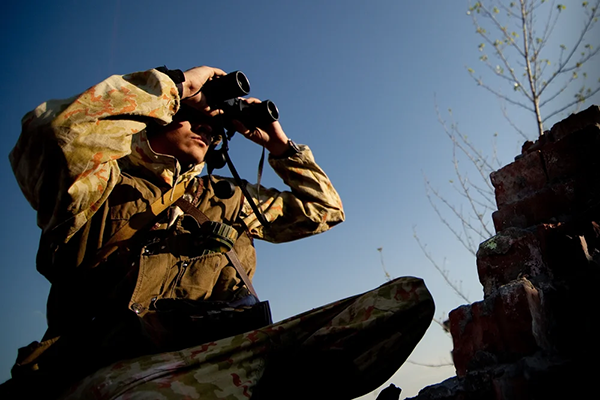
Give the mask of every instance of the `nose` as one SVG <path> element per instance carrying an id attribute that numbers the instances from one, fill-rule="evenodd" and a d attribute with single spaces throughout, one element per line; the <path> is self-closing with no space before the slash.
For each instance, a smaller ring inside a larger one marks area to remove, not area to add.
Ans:
<path id="1" fill-rule="evenodd" d="M 195 123 L 197 124 L 192 124 L 192 130 L 194 133 L 201 134 L 206 134 L 207 136 L 211 136 L 212 130 L 213 132 L 212 128 L 209 124 L 203 123 Z"/>

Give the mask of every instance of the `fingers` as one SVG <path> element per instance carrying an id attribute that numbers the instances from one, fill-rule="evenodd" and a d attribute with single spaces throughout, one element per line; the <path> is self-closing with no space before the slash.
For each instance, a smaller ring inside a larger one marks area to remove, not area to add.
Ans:
<path id="1" fill-rule="evenodd" d="M 192 68 L 184 72 L 185 77 L 187 82 L 188 79 L 193 82 L 195 86 L 201 86 L 208 80 L 216 76 L 225 76 L 226 72 L 218 68 L 211 67 L 207 66 L 201 66 Z"/>
<path id="2" fill-rule="evenodd" d="M 251 97 L 248 97 L 244 98 L 239 98 L 239 99 L 248 103 L 261 103 L 263 102 L 259 99 Z"/>
<path id="3" fill-rule="evenodd" d="M 244 125 L 243 123 L 238 120 L 232 120 L 232 123 L 236 131 L 240 133 L 250 139 L 260 144 L 259 141 L 264 140 L 263 136 L 266 135 L 257 128 L 251 130 Z"/>
<path id="4" fill-rule="evenodd" d="M 204 112 L 205 114 L 213 117 L 221 113 L 221 110 L 211 109 L 208 104 L 204 95 L 201 91 L 201 89 L 206 82 L 218 76 L 225 76 L 226 72 L 218 68 L 206 66 L 202 66 L 192 68 L 184 72 L 185 80 L 183 87 L 182 101 L 191 106 Z"/>
<path id="5" fill-rule="evenodd" d="M 190 69 L 184 72 L 185 80 L 183 87 L 184 91 L 182 97 L 187 100 L 192 98 L 202 87 L 207 81 L 212 79 L 217 76 L 222 76 L 227 75 L 222 69 L 205 66 L 201 66 Z"/>

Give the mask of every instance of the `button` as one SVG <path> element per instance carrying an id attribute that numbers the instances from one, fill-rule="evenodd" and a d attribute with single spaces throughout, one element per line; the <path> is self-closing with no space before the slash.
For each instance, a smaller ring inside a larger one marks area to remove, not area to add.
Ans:
<path id="1" fill-rule="evenodd" d="M 131 310 L 135 312 L 136 314 L 140 314 L 143 310 L 144 312 L 144 308 L 142 304 L 136 302 L 131 305 Z"/>
<path id="2" fill-rule="evenodd" d="M 187 262 L 183 262 L 182 266 L 184 267 L 184 268 L 188 266 L 188 263 Z"/>

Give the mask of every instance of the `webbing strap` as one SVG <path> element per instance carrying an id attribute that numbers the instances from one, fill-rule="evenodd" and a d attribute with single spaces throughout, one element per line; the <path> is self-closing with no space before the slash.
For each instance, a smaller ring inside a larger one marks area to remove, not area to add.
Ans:
<path id="1" fill-rule="evenodd" d="M 251 282 L 234 249 L 233 248 L 224 254 L 235 268 L 238 274 L 252 295 L 254 295 L 258 300 L 258 295 Z M 200 225 L 210 220 L 204 213 L 184 198 L 179 198 L 174 204 L 181 208 L 186 213 L 195 218 Z"/>
<path id="2" fill-rule="evenodd" d="M 164 193 L 144 211 L 136 214 L 130 218 L 128 222 L 116 232 L 96 254 L 93 260 L 88 264 L 88 268 L 91 269 L 96 267 L 103 262 L 123 244 L 128 240 L 139 230 L 145 227 L 155 218 L 170 206 L 185 193 L 189 181 L 183 181 Z"/>

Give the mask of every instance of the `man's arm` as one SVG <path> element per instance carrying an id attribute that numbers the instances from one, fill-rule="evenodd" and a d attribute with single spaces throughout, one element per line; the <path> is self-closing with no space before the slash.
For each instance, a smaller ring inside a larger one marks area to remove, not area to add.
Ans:
<path id="1" fill-rule="evenodd" d="M 255 202 L 259 204 L 266 218 L 270 223 L 267 229 L 262 226 L 246 200 L 242 210 L 242 218 L 253 236 L 270 242 L 279 243 L 298 239 L 323 232 L 343 221 L 345 217 L 341 200 L 326 174 L 316 163 L 310 149 L 304 145 L 299 145 L 300 152 L 288 158 L 269 157 L 269 163 L 284 182 L 292 190 L 280 192 L 274 189 L 259 188 L 255 185 L 246 185 Z"/>
<path id="2" fill-rule="evenodd" d="M 113 76 L 94 86 L 78 96 L 65 100 L 55 100 L 44 103 L 26 115 L 22 121 L 22 133 L 9 158 L 17 180 L 26 198 L 38 213 L 38 225 L 46 232 L 66 222 L 65 242 L 96 212 L 118 181 L 120 171 L 116 160 L 129 154 L 132 136 L 144 129 L 150 120 L 163 125 L 168 124 L 179 107 L 180 100 L 176 85 L 168 76 L 155 70 L 120 76 Z"/>
<path id="3" fill-rule="evenodd" d="M 308 146 L 299 145 L 300 151 L 286 158 L 290 148 L 290 142 L 280 123 L 276 121 L 267 126 L 249 129 L 238 121 L 234 121 L 235 129 L 248 139 L 266 148 L 269 152 L 269 163 L 291 190 L 282 192 L 250 184 L 246 186 L 255 204 L 258 204 L 269 224 L 268 228 L 262 227 L 246 198 L 242 210 L 242 219 L 254 237 L 276 243 L 294 240 L 323 232 L 343 221 L 345 217 L 341 200 L 326 174 L 317 164 Z M 259 99 L 249 98 L 244 100 L 249 103 L 260 103 Z"/>

